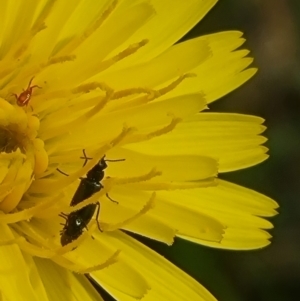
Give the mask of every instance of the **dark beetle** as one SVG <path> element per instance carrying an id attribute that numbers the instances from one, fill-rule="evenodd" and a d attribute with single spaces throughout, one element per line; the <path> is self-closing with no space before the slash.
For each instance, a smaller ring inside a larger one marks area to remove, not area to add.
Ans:
<path id="1" fill-rule="evenodd" d="M 97 203 L 89 204 L 82 208 L 68 214 L 61 213 L 60 216 L 64 218 L 66 221 L 63 228 L 61 232 L 61 245 L 64 246 L 70 243 L 79 237 L 87 227 L 95 212 L 97 207 L 96 219 L 99 230 L 102 231 L 100 227 L 98 219 L 100 210 L 100 204 L 98 201 Z M 91 197 L 95 193 L 100 191 L 104 187 L 100 182 L 104 177 L 104 170 L 108 167 L 104 155 L 99 161 L 92 169 L 88 171 L 86 177 L 81 179 L 80 183 L 71 201 L 70 206 L 74 206 L 83 201 Z M 83 151 L 85 160 L 84 166 L 88 159 L 86 156 L 85 151 Z M 113 200 L 106 194 L 107 197 L 112 201 L 118 203 Z M 122 160 L 106 160 L 109 161 L 124 161 Z"/>
<path id="2" fill-rule="evenodd" d="M 70 243 L 74 240 L 78 238 L 83 232 L 84 228 L 88 229 L 87 228 L 87 224 L 91 221 L 97 206 L 97 216 L 96 218 L 98 226 L 101 232 L 101 229 L 99 225 L 98 219 L 100 208 L 100 203 L 98 202 L 95 204 L 89 204 L 86 206 L 76 211 L 72 212 L 68 215 L 63 214 L 59 215 L 67 220 L 61 232 L 61 245 L 64 246 Z"/>

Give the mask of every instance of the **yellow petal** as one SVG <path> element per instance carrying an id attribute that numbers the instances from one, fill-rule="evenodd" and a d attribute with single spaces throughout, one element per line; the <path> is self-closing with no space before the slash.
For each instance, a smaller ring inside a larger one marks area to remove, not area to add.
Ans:
<path id="1" fill-rule="evenodd" d="M 124 226 L 124 230 L 128 230 L 130 232 L 144 236 L 164 243 L 168 245 L 172 245 L 174 241 L 175 235 L 177 231 L 173 228 L 164 220 L 162 220 L 152 215 L 147 214 L 142 217 L 133 221 L 129 224 Z"/>
<path id="2" fill-rule="evenodd" d="M 154 13 L 153 7 L 145 1 L 131 5 L 130 7 L 117 6 L 106 21 L 94 31 L 92 35 L 86 39 L 85 43 L 80 44 L 76 49 L 70 49 L 69 53 L 74 53 L 76 57 L 75 64 L 67 64 L 58 77 L 57 76 L 56 68 L 49 68 L 46 70 L 44 75 L 52 82 L 51 86 L 53 88 L 61 84 L 59 83 L 62 79 L 67 87 L 76 83 L 80 79 L 86 79 L 99 72 L 98 68 L 97 68 L 107 55 L 113 55 L 115 51 L 126 49 L 130 44 L 130 38 L 139 28 L 143 26 Z M 44 45 L 41 44 L 42 40 L 40 40 L 40 46 L 36 51 L 44 51 Z M 56 23 L 55 14 L 52 14 L 52 21 Z M 139 42 L 141 40 L 135 40 L 133 43 Z M 62 41 L 57 41 L 58 46 Z M 49 40 L 49 36 L 43 38 Z M 122 22 L 118 21 L 122 18 Z M 58 37 L 54 37 L 55 41 Z M 122 44 L 125 43 L 125 48 Z"/>
<path id="3" fill-rule="evenodd" d="M 0 277 L 1 287 L 1 293 L 5 300 L 25 300 L 48 301 L 48 297 L 33 260 L 32 257 L 27 254 L 23 254 L 19 247 L 15 244 L 11 245 L 4 245 L 0 247 L 1 269 Z M 6 225 L 0 224 L 1 232 L 1 240 L 7 240 L 15 238 L 9 227 Z"/>
<path id="4" fill-rule="evenodd" d="M 136 78 L 138 86 L 156 88 L 186 72 L 194 73 L 197 76 L 185 81 L 168 94 L 172 96 L 184 95 L 188 91 L 204 93 L 208 103 L 213 101 L 228 93 L 241 85 L 256 73 L 256 68 L 243 70 L 252 63 L 252 59 L 246 57 L 250 51 L 244 50 L 233 51 L 243 44 L 245 40 L 241 38 L 242 32 L 230 31 L 203 36 L 172 46 L 168 50 L 152 60 L 139 64 L 135 64 L 123 69 L 117 68 L 115 72 L 111 68 L 109 73 L 100 73 L 93 78 L 94 80 L 108 82 L 116 89 L 123 89 L 132 85 L 131 78 Z M 159 74 L 155 71 L 159 68 Z"/>
<path id="5" fill-rule="evenodd" d="M 212 158 L 203 156 L 187 156 L 183 155 L 175 156 L 170 155 L 166 156 L 154 156 L 128 150 L 123 148 L 119 149 L 116 148 L 107 154 L 107 159 L 112 158 L 127 158 L 122 162 L 114 163 L 110 163 L 107 175 L 113 177 L 120 177 L 125 174 L 129 177 L 145 174 L 152 169 L 155 169 L 163 173 L 155 179 L 159 181 L 190 181 L 203 179 L 216 176 L 218 171 L 217 161 Z"/>
<path id="6" fill-rule="evenodd" d="M 103 300 L 82 274 L 89 274 L 118 300 L 184 300 L 215 301 L 214 297 L 198 283 L 160 256 L 124 233 L 122 229 L 171 244 L 176 236 L 211 247 L 230 249 L 253 249 L 267 245 L 271 237 L 264 229 L 272 229 L 272 224 L 263 217 L 275 216 L 277 203 L 253 191 L 216 179 L 217 173 L 241 169 L 265 160 L 267 149 L 261 145 L 267 140 L 259 135 L 265 130 L 260 118 L 231 114 L 217 114 L 201 113 L 209 103 L 237 88 L 255 74 L 256 68 L 247 69 L 253 60 L 248 57 L 249 51 L 238 48 L 245 42 L 240 32 L 232 31 L 208 35 L 174 45 L 180 38 L 202 18 L 218 0 L 114 0 L 92 1 L 74 0 L 71 5 L 66 1 L 46 0 L 12 1 L 0 1 L 0 17 L 3 25 L 0 29 L 0 93 L 0 137 L 3 141 L 0 166 L 0 203 L 3 239 L 0 243 L 3 262 L 1 297 L 6 300 L 78 300 Z M 96 202 L 99 206 L 94 218 L 86 221 L 78 238 L 61 247 L 62 221 L 64 230 L 71 226 L 67 215 Z M 90 193 L 86 180 L 91 180 L 95 193 L 78 201 L 73 201 L 80 181 L 83 186 L 83 195 Z M 101 164 L 97 181 L 88 173 L 96 164 Z M 21 107 L 18 100 L 23 95 L 22 88 L 30 105 Z M 31 95 L 30 85 L 34 77 L 32 87 L 36 88 Z M 113 159 L 126 161 L 112 163 Z"/>
<path id="7" fill-rule="evenodd" d="M 34 258 L 35 263 L 39 274 L 46 289 L 48 294 L 49 300 L 65 301 L 66 300 L 84 300 L 103 301 L 100 295 L 84 275 L 75 274 L 61 267 L 49 260 L 38 258 Z"/>
<path id="8" fill-rule="evenodd" d="M 177 230 L 179 235 L 182 234 L 186 236 L 197 237 L 205 240 L 218 242 L 222 239 L 222 235 L 224 232 L 224 224 L 218 220 L 218 218 L 206 212 L 202 212 L 200 208 L 197 210 L 191 210 L 185 206 L 185 202 L 189 201 L 184 198 L 181 199 L 182 204 L 174 204 L 172 197 L 173 195 L 171 192 L 170 196 L 166 192 L 162 194 L 158 193 L 157 207 L 153 211 L 154 216 L 156 216 L 165 221 L 171 226 Z"/>
<path id="9" fill-rule="evenodd" d="M 146 224 L 146 221 L 152 221 L 150 217 L 156 219 L 169 226 L 170 229 L 179 233 L 196 237 L 206 240 L 217 241 L 217 242 L 221 240 L 224 229 L 224 225 L 211 215 L 201 212 L 201 210 L 191 210 L 185 206 L 185 200 L 182 198 L 182 204 L 175 204 L 172 199 L 174 192 L 169 196 L 167 192 L 163 193 L 158 192 L 155 201 L 154 207 L 143 215 L 138 218 L 138 221 L 143 224 L 146 229 L 146 233 L 143 233 L 142 229 L 138 229 L 140 234 L 146 236 L 147 232 L 154 233 L 158 230 L 152 230 L 149 228 L 153 227 L 153 223 Z M 120 202 L 125 204 L 130 208 L 139 208 L 139 204 L 146 195 L 146 199 L 149 197 L 150 193 L 136 190 L 134 191 L 124 188 L 116 188 L 112 190 L 114 198 L 120 200 Z M 114 211 L 118 211 L 118 207 Z M 166 237 L 162 240 L 165 241 Z M 112 210 L 107 212 L 113 212 Z M 162 238 L 162 233 L 160 235 Z"/>
<path id="10" fill-rule="evenodd" d="M 168 49 L 157 57 L 144 63 L 128 67 L 128 68 L 110 72 L 107 74 L 98 74 L 92 79 L 99 81 L 105 81 L 109 82 L 111 86 L 118 90 L 125 89 L 133 84 L 132 83 L 131 77 L 135 78 L 135 85 L 142 87 L 155 87 L 160 86 L 168 81 L 188 72 L 205 61 L 212 54 L 207 41 L 199 38 L 197 38 L 181 43 L 177 44 Z M 158 69 L 160 73 L 156 73 Z"/>
<path id="11" fill-rule="evenodd" d="M 270 235 L 261 229 L 271 229 L 273 224 L 259 216 L 272 216 L 278 213 L 274 210 L 279 206 L 271 199 L 252 190 L 233 184 L 219 180 L 217 186 L 204 189 L 198 189 L 182 191 L 175 194 L 171 192 L 166 193 L 162 191 L 162 194 L 171 197 L 173 202 L 181 204 L 183 198 L 185 201 L 184 205 L 195 210 L 200 210 L 204 213 L 213 216 L 218 220 L 225 225 L 225 229 L 223 239 L 219 242 L 212 242 L 201 239 L 190 238 L 186 235 L 178 235 L 184 238 L 198 243 L 217 248 L 236 249 L 252 249 L 264 247 L 270 243 Z"/>
<path id="12" fill-rule="evenodd" d="M 146 279 L 140 272 L 130 265 L 124 260 L 122 250 L 118 257 L 117 262 L 113 263 L 101 270 L 92 272 L 91 275 L 93 279 L 99 281 L 99 279 L 108 285 L 113 287 L 123 293 L 139 299 L 145 295 L 149 287 Z M 103 250 L 109 247 L 112 248 L 118 248 L 116 245 L 112 244 L 110 240 L 106 240 L 106 235 L 97 230 L 93 234 L 94 239 L 89 238 L 76 250 L 66 255 L 73 260 L 73 261 L 86 266 L 93 266 L 95 262 L 99 262 L 99 256 Z M 108 236 L 115 232 L 108 232 Z"/>
<path id="13" fill-rule="evenodd" d="M 82 127 L 76 132 L 76 139 L 74 139 L 74 133 L 68 135 L 64 140 L 60 142 L 62 149 L 64 144 L 70 148 L 74 147 L 75 144 L 78 149 L 78 139 L 84 145 L 89 146 L 92 142 L 93 146 L 98 141 L 104 141 L 118 134 L 125 124 L 129 126 L 150 131 L 155 127 L 169 124 L 173 117 L 182 118 L 189 116 L 204 108 L 206 106 L 204 98 L 201 94 L 191 94 L 173 98 L 172 98 L 162 102 L 156 102 L 137 107 L 122 110 L 102 115 L 100 114 L 90 122 L 88 128 Z M 95 129 L 101 129 L 101 135 L 95 135 Z M 47 132 L 52 133 L 53 129 L 51 128 L 47 128 Z M 64 128 L 64 132 L 68 131 L 68 128 Z M 147 118 L 143 118 L 146 114 Z M 108 123 L 110 126 L 106 127 Z"/>
<path id="14" fill-rule="evenodd" d="M 146 275 L 150 288 L 142 300 L 165 300 L 180 301 L 184 300 L 215 301 L 217 300 L 203 287 L 191 277 L 169 262 L 163 257 L 124 233 L 118 231 L 106 236 L 102 238 L 110 243 L 123 250 L 122 255 L 126 261 L 140 273 Z M 98 279 L 99 283 L 113 296 L 119 300 L 132 301 L 136 299 L 123 293 Z M 98 239 L 98 234 L 95 232 L 95 238 Z"/>
<path id="15" fill-rule="evenodd" d="M 149 39 L 150 42 L 148 47 L 141 49 L 134 58 L 130 58 L 122 63 L 121 67 L 131 66 L 141 62 L 147 61 L 152 58 L 158 55 L 175 43 L 196 24 L 197 24 L 215 4 L 218 0 L 191 0 L 185 1 L 175 0 L 167 0 L 165 1 L 155 0 L 151 2 L 157 14 L 127 41 L 128 45 L 145 38 Z"/>
<path id="16" fill-rule="evenodd" d="M 219 166 L 218 168 L 220 172 L 230 171 L 251 166 L 261 162 L 269 156 L 266 153 L 267 149 L 261 145 L 267 139 L 259 135 L 266 129 L 262 124 L 264 119 L 257 117 L 239 114 L 219 113 L 200 113 L 179 124 L 170 134 L 160 137 L 158 137 L 154 140 L 142 142 L 138 144 L 127 145 L 126 148 L 149 154 L 158 155 L 162 155 L 197 154 L 210 154 L 211 157 L 217 159 Z"/>

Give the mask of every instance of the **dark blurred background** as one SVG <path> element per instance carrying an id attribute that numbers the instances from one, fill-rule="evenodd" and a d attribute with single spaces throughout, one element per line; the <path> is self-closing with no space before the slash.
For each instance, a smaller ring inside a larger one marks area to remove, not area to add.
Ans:
<path id="1" fill-rule="evenodd" d="M 228 251 L 211 249 L 177 239 L 173 246 L 169 247 L 144 239 L 140 240 L 162 254 L 171 261 L 191 275 L 212 292 L 219 301 L 283 301 L 300 300 L 300 150 L 300 55 L 299 51 L 300 33 L 300 0 L 219 0 L 219 2 L 205 18 L 184 38 L 188 39 L 205 34 L 227 30 L 242 30 L 247 41 L 244 47 L 250 49 L 255 61 L 254 65 L 259 68 L 258 74 L 248 83 L 210 106 L 211 111 L 244 113 L 265 117 L 268 130 L 264 133 L 269 139 L 267 145 L 270 149 L 270 159 L 259 165 L 245 170 L 221 175 L 222 178 L 255 190 L 275 199 L 280 204 L 279 215 L 271 219 L 275 227 L 271 232 L 273 236 L 271 245 L 261 250 L 242 252 Z M 105 300 L 112 300 L 105 293 Z"/>

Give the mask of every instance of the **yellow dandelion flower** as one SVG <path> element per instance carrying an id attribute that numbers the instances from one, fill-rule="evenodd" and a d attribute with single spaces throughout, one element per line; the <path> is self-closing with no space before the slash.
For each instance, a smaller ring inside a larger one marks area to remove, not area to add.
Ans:
<path id="1" fill-rule="evenodd" d="M 1 139 L 0 260 L 1 264 L 0 283 L 1 300 L 102 300 L 84 274 L 100 285 L 118 300 L 216 300 L 205 288 L 159 255 L 131 237 L 128 233 L 136 233 L 171 245 L 176 236 L 207 246 L 231 249 L 251 249 L 264 247 L 269 243 L 270 235 L 264 230 L 273 227 L 265 218 L 275 214 L 276 203 L 263 195 L 242 187 L 217 179 L 217 174 L 252 166 L 266 159 L 265 138 L 259 135 L 265 130 L 262 118 L 233 114 L 203 113 L 209 103 L 232 91 L 253 76 L 257 69 L 247 68 L 252 62 L 247 50 L 237 50 L 244 42 L 241 33 L 232 31 L 208 35 L 173 45 L 208 12 L 217 0 L 107 0 L 103 1 L 3 0 L 0 4 L 0 77 Z"/>

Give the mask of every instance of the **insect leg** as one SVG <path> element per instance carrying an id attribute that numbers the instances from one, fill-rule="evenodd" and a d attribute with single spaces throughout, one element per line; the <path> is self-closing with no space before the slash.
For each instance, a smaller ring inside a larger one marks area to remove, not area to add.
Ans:
<path id="1" fill-rule="evenodd" d="M 99 221 L 100 206 L 100 203 L 98 202 L 96 204 L 97 208 L 96 219 L 98 228 L 102 233 L 103 231 L 100 226 Z"/>
<path id="2" fill-rule="evenodd" d="M 119 204 L 118 201 L 113 200 L 108 194 L 109 193 L 106 193 L 106 197 L 111 201 L 117 204 Z"/>
<path id="3" fill-rule="evenodd" d="M 68 216 L 68 215 L 62 212 L 62 213 L 59 214 L 59 216 L 67 220 Z"/>
<path id="4" fill-rule="evenodd" d="M 70 176 L 68 174 L 62 171 L 58 168 L 56 170 L 62 174 L 66 176 Z"/>
<path id="5" fill-rule="evenodd" d="M 83 150 L 83 155 L 85 156 L 79 158 L 81 159 L 85 159 L 85 161 L 83 165 L 83 167 L 86 165 L 87 161 L 93 159 L 89 157 L 87 157 L 85 150 L 84 148 Z"/>

